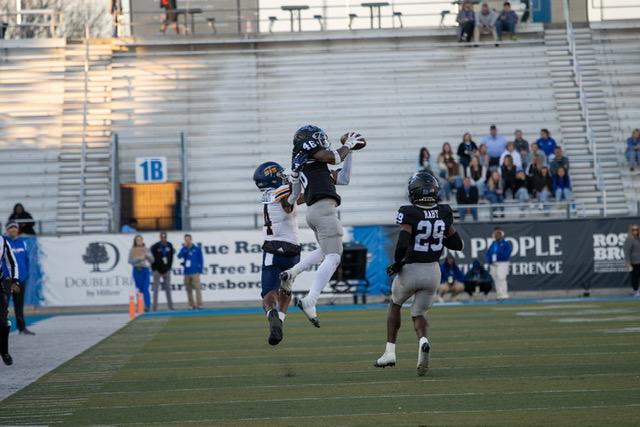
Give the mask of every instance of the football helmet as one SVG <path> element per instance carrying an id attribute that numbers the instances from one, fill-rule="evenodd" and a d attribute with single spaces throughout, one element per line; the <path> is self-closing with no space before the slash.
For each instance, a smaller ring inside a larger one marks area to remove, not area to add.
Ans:
<path id="1" fill-rule="evenodd" d="M 294 149 L 299 150 L 307 142 L 311 141 L 317 144 L 326 149 L 330 147 L 330 143 L 327 135 L 322 129 L 316 126 L 312 125 L 305 125 L 296 131 L 293 140 Z"/>
<path id="2" fill-rule="evenodd" d="M 284 173 L 284 168 L 276 162 L 271 161 L 263 163 L 257 167 L 253 175 L 253 179 L 257 187 L 261 190 L 265 190 L 271 188 L 278 188 L 287 183 L 287 179 Z"/>
<path id="3" fill-rule="evenodd" d="M 412 176 L 409 180 L 408 186 L 409 198 L 410 202 L 415 205 L 419 205 L 429 207 L 436 205 L 438 201 L 438 195 L 440 189 L 438 179 L 426 171 L 419 171 Z"/>

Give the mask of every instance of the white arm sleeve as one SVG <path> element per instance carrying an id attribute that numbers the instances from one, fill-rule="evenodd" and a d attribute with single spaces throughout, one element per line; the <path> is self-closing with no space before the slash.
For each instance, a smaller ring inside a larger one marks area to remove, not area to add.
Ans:
<path id="1" fill-rule="evenodd" d="M 352 169 L 352 155 L 348 154 L 343 163 L 343 167 L 338 172 L 336 182 L 337 185 L 349 185 L 350 181 Z"/>
<path id="2" fill-rule="evenodd" d="M 299 174 L 295 172 L 291 174 L 290 179 L 292 186 L 292 190 L 290 195 L 288 196 L 287 201 L 290 205 L 295 205 L 302 191 L 302 184 L 298 175 Z"/>

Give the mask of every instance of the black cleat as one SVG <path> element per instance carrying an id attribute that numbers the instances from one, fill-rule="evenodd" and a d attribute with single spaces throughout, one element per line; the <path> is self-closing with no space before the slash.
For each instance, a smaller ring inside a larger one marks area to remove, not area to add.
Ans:
<path id="1" fill-rule="evenodd" d="M 283 322 L 280 320 L 277 309 L 272 309 L 269 313 L 268 319 L 270 327 L 270 334 L 268 340 L 269 344 L 274 346 L 281 342 L 283 338 Z"/>
<path id="2" fill-rule="evenodd" d="M 10 354 L 6 353 L 0 355 L 5 365 L 10 366 L 13 364 L 13 360 Z"/>
<path id="3" fill-rule="evenodd" d="M 302 299 L 296 297 L 294 302 L 296 306 L 300 309 L 305 316 L 316 328 L 320 328 L 319 318 L 315 317 L 305 309 L 304 304 Z M 315 307 L 313 311 L 315 314 Z"/>

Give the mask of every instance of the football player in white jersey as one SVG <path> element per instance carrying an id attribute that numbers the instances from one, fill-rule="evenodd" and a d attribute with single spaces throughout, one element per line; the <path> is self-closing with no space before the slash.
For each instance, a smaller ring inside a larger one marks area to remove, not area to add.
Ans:
<path id="1" fill-rule="evenodd" d="M 291 282 L 282 282 L 279 275 L 299 262 L 301 249 L 298 238 L 298 228 L 294 206 L 288 203 L 287 199 L 291 193 L 291 189 L 282 167 L 277 162 L 267 162 L 258 166 L 253 175 L 256 186 L 264 193 L 262 198 L 264 221 L 264 235 L 262 272 L 261 281 L 263 305 L 268 320 L 270 332 L 268 340 L 269 344 L 276 345 L 283 339 L 283 324 L 291 298 Z"/>

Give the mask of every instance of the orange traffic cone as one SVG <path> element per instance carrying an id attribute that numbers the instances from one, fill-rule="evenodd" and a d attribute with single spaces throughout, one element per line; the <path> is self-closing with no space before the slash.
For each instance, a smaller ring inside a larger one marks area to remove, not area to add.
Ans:
<path id="1" fill-rule="evenodd" d="M 130 295 L 129 302 L 129 316 L 131 319 L 135 318 L 136 314 L 134 295 Z"/>
<path id="2" fill-rule="evenodd" d="M 138 314 L 143 314 L 144 312 L 144 302 L 142 293 L 138 293 Z"/>

